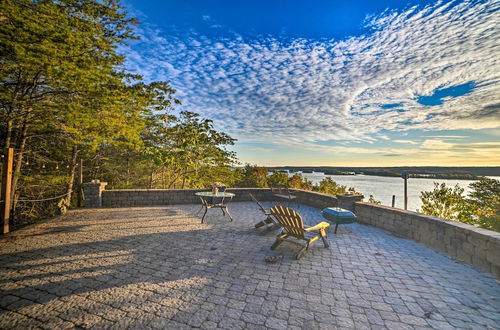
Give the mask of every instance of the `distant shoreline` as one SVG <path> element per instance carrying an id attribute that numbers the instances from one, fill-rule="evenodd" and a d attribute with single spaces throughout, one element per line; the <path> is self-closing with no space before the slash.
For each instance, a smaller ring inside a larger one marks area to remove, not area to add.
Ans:
<path id="1" fill-rule="evenodd" d="M 266 168 L 270 171 L 277 170 L 292 172 L 301 172 L 310 174 L 314 172 L 323 173 L 327 175 L 357 175 L 361 174 L 371 176 L 394 177 L 401 177 L 404 172 L 408 172 L 411 178 L 438 179 L 467 180 L 478 180 L 484 177 L 493 176 L 500 176 L 500 167 L 437 167 L 433 166 L 415 167 L 332 167 L 322 166 L 318 167 L 300 166 L 275 166 Z"/>

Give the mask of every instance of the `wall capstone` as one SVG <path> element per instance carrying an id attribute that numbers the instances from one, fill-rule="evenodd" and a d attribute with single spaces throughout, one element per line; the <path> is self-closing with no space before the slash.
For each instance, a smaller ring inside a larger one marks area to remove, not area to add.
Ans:
<path id="1" fill-rule="evenodd" d="M 354 203 L 363 200 L 364 196 L 363 195 L 347 194 L 338 194 L 336 195 L 338 202 L 338 207 L 354 212 Z"/>

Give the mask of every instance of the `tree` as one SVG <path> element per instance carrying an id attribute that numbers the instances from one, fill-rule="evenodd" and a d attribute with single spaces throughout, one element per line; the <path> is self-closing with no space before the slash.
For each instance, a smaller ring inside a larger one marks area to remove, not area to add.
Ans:
<path id="1" fill-rule="evenodd" d="M 473 190 L 469 195 L 470 200 L 474 203 L 479 207 L 481 212 L 487 215 L 491 215 L 497 213 L 500 209 L 500 181 L 495 179 L 483 178 L 478 181 L 472 183 L 468 186 Z"/>
<path id="2" fill-rule="evenodd" d="M 119 45 L 134 37 L 132 31 L 135 20 L 130 18 L 115 0 L 6 0 L 0 2 L 0 140 L 4 147 L 14 147 L 16 152 L 13 192 L 37 198 L 59 195 L 64 191 L 68 194 L 61 202 L 62 209 L 70 205 L 78 157 L 86 158 L 87 178 L 107 179 L 115 186 L 137 187 L 179 184 L 183 187 L 202 187 L 208 180 L 235 179 L 231 166 L 236 160 L 235 154 L 225 148 L 235 142 L 231 137 L 214 129 L 212 121 L 186 111 L 177 116 L 172 114 L 174 104 L 181 103 L 173 97 L 175 91 L 165 82 L 142 83 L 142 77 L 123 72 L 123 57 L 115 51 Z M 23 214 L 44 214 L 43 205 L 34 212 L 23 205 Z"/>
<path id="3" fill-rule="evenodd" d="M 230 171 L 230 167 L 236 161 L 235 153 L 226 149 L 227 145 L 233 145 L 235 140 L 228 135 L 214 129 L 212 120 L 200 118 L 198 114 L 183 110 L 178 117 L 170 115 L 150 127 L 146 141 L 149 153 L 156 166 L 151 170 L 164 174 L 163 178 L 168 177 L 166 185 L 168 189 L 180 180 L 181 188 L 189 187 L 204 188 L 214 181 L 221 181 Z"/>
<path id="4" fill-rule="evenodd" d="M 477 215 L 477 223 L 480 227 L 500 232 L 500 181 L 495 179 L 483 178 L 478 181 L 474 182 L 468 186 L 473 190 L 469 195 L 471 202 L 477 206 L 476 217 Z"/>
<path id="5" fill-rule="evenodd" d="M 434 183 L 434 190 L 421 193 L 422 208 L 421 212 L 426 214 L 454 220 L 478 226 L 482 228 L 493 230 L 500 231 L 500 181 L 493 179 L 484 178 L 469 185 L 472 190 L 468 198 L 463 194 L 465 190 L 457 185 L 453 188 L 447 187 L 444 183 L 440 184 Z"/>
<path id="6" fill-rule="evenodd" d="M 75 141 L 69 144 L 71 154 L 69 158 L 71 164 L 69 173 L 68 190 L 71 191 L 78 145 L 84 138 L 74 140 L 79 131 L 87 135 L 91 126 L 99 123 L 95 115 L 100 114 L 103 123 L 113 122 L 116 112 L 104 107 L 112 105 L 116 99 L 115 90 L 123 90 L 125 74 L 118 71 L 117 67 L 122 64 L 124 58 L 115 52 L 117 45 L 132 37 L 132 26 L 136 20 L 127 18 L 121 7 L 114 1 L 81 1 L 71 0 L 53 1 L 7 0 L 0 3 L 2 18 L 0 22 L 0 51 L 2 55 L 0 69 L 0 103 L 2 126 L 2 142 L 5 147 L 15 147 L 17 151 L 14 168 L 13 195 L 17 192 L 18 181 L 21 176 L 24 155 L 29 146 L 33 132 L 37 135 L 49 132 L 50 137 L 57 133 L 58 137 Z M 103 125 L 91 132 L 98 136 Z M 129 118 L 130 123 L 135 118 Z"/>
<path id="7" fill-rule="evenodd" d="M 261 167 L 257 165 L 246 164 L 243 170 L 243 177 L 241 181 L 237 183 L 237 186 L 242 187 L 253 187 L 264 188 L 268 187 L 268 183 L 267 179 L 268 175 L 268 169 L 265 167 Z"/>
<path id="8" fill-rule="evenodd" d="M 282 171 L 277 170 L 273 170 L 272 174 L 268 177 L 268 181 L 269 185 L 274 186 L 287 186 L 289 178 L 287 173 Z"/>
<path id="9" fill-rule="evenodd" d="M 309 191 L 313 189 L 313 187 L 312 182 L 303 177 L 299 174 L 295 174 L 289 179 L 288 186 L 289 188 L 298 189 L 309 190 Z"/>
<path id="10" fill-rule="evenodd" d="M 328 177 L 320 181 L 319 185 L 314 188 L 314 190 L 323 193 L 332 195 L 343 194 L 347 192 L 347 187 L 339 184 L 335 182 L 332 178 Z"/>
<path id="11" fill-rule="evenodd" d="M 422 192 L 420 197 L 422 202 L 422 213 L 447 219 L 455 219 L 462 222 L 469 222 L 474 212 L 473 207 L 469 201 L 465 199 L 463 195 L 464 189 L 457 184 L 455 187 L 447 187 L 445 183 L 440 184 L 435 182 L 433 191 Z"/>

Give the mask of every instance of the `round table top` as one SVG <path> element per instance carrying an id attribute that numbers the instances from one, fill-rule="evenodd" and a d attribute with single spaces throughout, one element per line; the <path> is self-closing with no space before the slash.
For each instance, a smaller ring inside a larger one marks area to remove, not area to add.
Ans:
<path id="1" fill-rule="evenodd" d="M 195 194 L 196 196 L 205 197 L 234 197 L 235 195 L 234 193 L 224 192 L 219 192 L 216 194 L 210 191 L 205 191 L 207 192 L 196 192 Z"/>

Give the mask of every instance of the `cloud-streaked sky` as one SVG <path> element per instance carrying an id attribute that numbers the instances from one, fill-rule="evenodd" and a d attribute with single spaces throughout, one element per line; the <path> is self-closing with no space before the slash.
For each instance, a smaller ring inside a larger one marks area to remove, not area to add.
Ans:
<path id="1" fill-rule="evenodd" d="M 362 1 L 179 1 L 146 1 L 130 0 L 125 3 L 131 15 L 138 16 L 142 23 L 136 30 L 141 39 L 120 50 L 127 56 L 126 66 L 129 70 L 143 75 L 147 81 L 168 80 L 183 103 L 180 108 L 194 111 L 214 120 L 217 127 L 239 140 L 234 148 L 241 162 L 274 165 L 382 166 L 387 165 L 500 165 L 500 1 L 446 1 L 440 2 Z"/>

